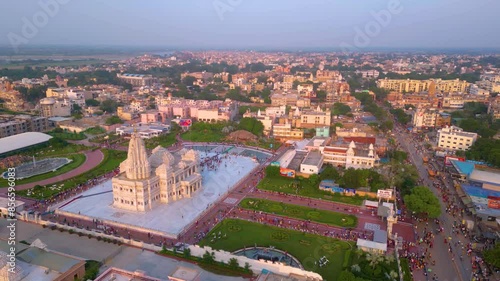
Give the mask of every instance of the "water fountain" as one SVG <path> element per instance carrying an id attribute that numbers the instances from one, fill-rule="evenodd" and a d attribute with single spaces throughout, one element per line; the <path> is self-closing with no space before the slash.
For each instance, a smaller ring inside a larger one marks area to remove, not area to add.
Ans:
<path id="1" fill-rule="evenodd" d="M 15 168 L 16 179 L 22 179 L 31 177 L 37 175 L 55 171 L 60 168 L 72 162 L 72 160 L 68 158 L 47 158 L 36 161 L 35 157 L 33 155 L 33 160 L 30 162 L 26 162 L 16 167 Z M 2 175 L 4 179 L 8 178 L 8 174 L 7 171 Z"/>

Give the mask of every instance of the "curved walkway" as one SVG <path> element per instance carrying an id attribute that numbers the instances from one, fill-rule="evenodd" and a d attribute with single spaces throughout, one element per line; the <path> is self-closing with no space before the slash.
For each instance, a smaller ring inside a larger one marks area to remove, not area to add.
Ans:
<path id="1" fill-rule="evenodd" d="M 23 190 L 31 188 L 36 185 L 40 185 L 42 186 L 58 182 L 64 180 L 66 180 L 84 173 L 94 168 L 101 163 L 104 158 L 103 154 L 99 149 L 94 151 L 86 151 L 85 153 L 86 159 L 84 163 L 77 168 L 66 173 L 47 179 L 35 182 L 25 184 L 16 186 L 16 190 Z M 6 193 L 3 189 L 0 193 Z"/>

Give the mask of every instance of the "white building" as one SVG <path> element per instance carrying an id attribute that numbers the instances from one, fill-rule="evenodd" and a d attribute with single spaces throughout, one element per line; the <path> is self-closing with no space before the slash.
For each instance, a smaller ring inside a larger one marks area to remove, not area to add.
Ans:
<path id="1" fill-rule="evenodd" d="M 468 132 L 464 132 L 461 128 L 454 126 L 443 128 L 438 131 L 438 147 L 447 150 L 466 150 L 473 145 L 476 140 L 478 135 L 475 133 Z"/>
<path id="2" fill-rule="evenodd" d="M 72 106 L 70 101 L 68 100 L 62 100 L 51 98 L 44 98 L 40 100 L 40 112 L 43 117 L 51 117 L 60 116 L 62 117 L 71 115 L 71 110 Z"/>
<path id="3" fill-rule="evenodd" d="M 472 83 L 469 89 L 469 93 L 473 95 L 488 96 L 490 95 L 490 91 L 486 89 L 481 88 L 477 85 Z"/>
<path id="4" fill-rule="evenodd" d="M 314 150 L 309 152 L 300 165 L 300 172 L 306 174 L 317 174 L 320 172 L 322 165 L 323 167 L 324 158 L 321 152 L 316 150 Z"/>
<path id="5" fill-rule="evenodd" d="M 198 190 L 202 188 L 202 177 L 200 173 L 200 160 L 199 155 L 196 151 L 183 149 L 173 155 L 166 149 L 159 146 L 153 150 L 152 155 L 148 157 L 144 143 L 137 133 L 134 133 L 129 143 L 128 156 L 126 160 L 120 164 L 120 174 L 112 178 L 113 202 L 113 207 L 135 211 L 146 211 L 151 210 L 160 203 L 164 204 L 184 198 L 190 198 Z"/>

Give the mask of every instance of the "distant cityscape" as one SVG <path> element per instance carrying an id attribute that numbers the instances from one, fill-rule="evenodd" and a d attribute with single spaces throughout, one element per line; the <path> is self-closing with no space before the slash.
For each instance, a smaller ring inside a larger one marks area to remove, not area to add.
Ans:
<path id="1" fill-rule="evenodd" d="M 0 210 L 3 216 L 0 243 L 0 280 L 428 280 L 500 280 L 500 58 L 498 54 L 402 52 L 329 52 L 182 50 L 158 53 L 145 50 L 143 54 L 107 54 L 34 60 L 23 54 L 0 69 Z M 10 249 L 7 228 L 10 218 L 17 218 L 16 248 Z M 10 256 L 14 256 L 16 271 L 9 270 Z"/>

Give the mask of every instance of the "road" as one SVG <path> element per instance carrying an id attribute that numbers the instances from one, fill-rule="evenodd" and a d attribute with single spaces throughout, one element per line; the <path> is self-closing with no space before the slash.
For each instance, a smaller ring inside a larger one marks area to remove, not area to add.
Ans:
<path id="1" fill-rule="evenodd" d="M 463 261 L 459 257 L 462 251 L 461 246 L 455 246 L 454 243 L 458 240 L 464 243 L 469 243 L 468 239 L 461 235 L 451 234 L 453 221 L 461 221 L 462 217 L 454 217 L 446 212 L 446 205 L 442 200 L 442 196 L 439 190 L 434 187 L 433 181 L 429 178 L 427 170 L 422 158 L 425 152 L 417 149 L 420 145 L 405 129 L 401 129 L 394 135 L 404 150 L 408 152 L 411 161 L 415 166 L 425 186 L 428 186 L 435 195 L 440 198 L 442 213 L 439 219 L 445 232 L 435 234 L 434 247 L 429 249 L 433 257 L 436 262 L 436 266 L 430 266 L 432 274 L 436 274 L 439 280 L 451 281 L 460 280 L 471 280 L 472 269 L 471 268 L 471 259 L 467 255 L 463 255 Z M 429 226 L 422 222 L 417 225 L 417 233 L 421 236 L 424 228 L 430 229 L 437 228 L 432 221 Z M 431 280 L 431 273 L 426 277 L 420 272 L 414 274 L 416 280 Z M 452 191 L 454 187 L 450 185 L 449 181 L 445 181 L 446 189 Z M 444 240 L 452 237 L 451 243 L 444 244 Z M 449 245 L 452 245 L 452 253 L 449 252 Z"/>

